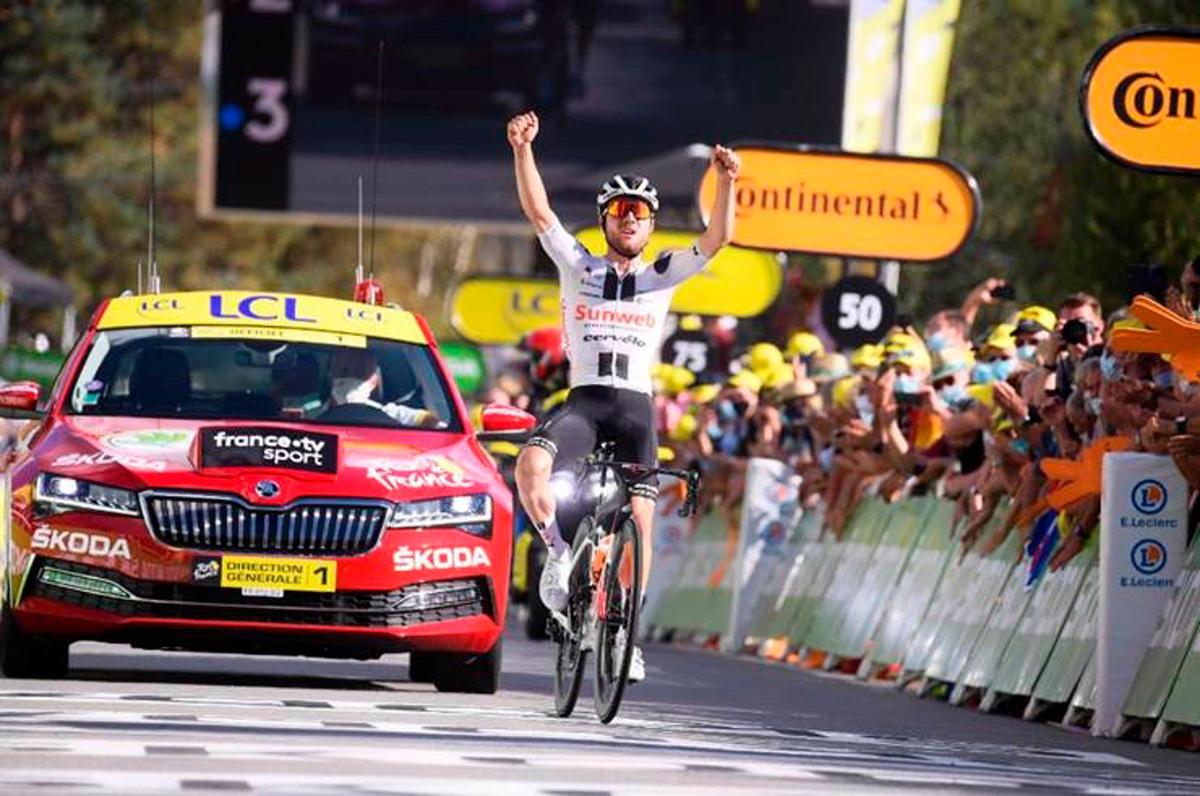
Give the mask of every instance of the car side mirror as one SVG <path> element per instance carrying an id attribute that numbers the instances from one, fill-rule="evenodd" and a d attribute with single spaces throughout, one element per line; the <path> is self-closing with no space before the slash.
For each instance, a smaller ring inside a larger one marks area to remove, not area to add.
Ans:
<path id="1" fill-rule="evenodd" d="M 482 409 L 482 430 L 477 433 L 477 438 L 484 442 L 506 441 L 511 442 L 523 442 L 537 423 L 534 415 L 517 408 L 501 404 L 488 404 Z"/>
<path id="2" fill-rule="evenodd" d="M 31 381 L 19 381 L 0 386 L 0 417 L 4 417 L 20 419 L 33 419 L 40 418 L 42 413 L 38 411 L 38 405 L 41 399 L 41 387 L 38 383 Z"/>

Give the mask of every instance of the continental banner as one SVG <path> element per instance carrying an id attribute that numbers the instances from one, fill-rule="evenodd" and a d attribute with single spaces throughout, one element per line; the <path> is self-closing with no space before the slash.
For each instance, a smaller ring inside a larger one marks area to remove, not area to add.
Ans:
<path id="1" fill-rule="evenodd" d="M 734 144 L 743 161 L 734 194 L 737 220 L 732 242 L 748 248 L 861 258 L 929 262 L 946 259 L 959 251 L 977 227 L 980 202 L 978 187 L 972 175 L 952 163 L 934 159 L 862 154 L 765 143 Z M 701 180 L 698 199 L 700 213 L 707 214 L 716 192 L 717 175 L 711 165 Z"/>
<path id="2" fill-rule="evenodd" d="M 912 156 L 933 157 L 938 154 L 945 97 L 961 0 L 907 0 L 904 15 L 903 49 L 895 150 L 899 154 Z"/>
<path id="3" fill-rule="evenodd" d="M 819 507 L 813 510 L 801 512 L 798 522 L 789 534 L 790 558 L 779 562 L 784 567 L 779 570 L 777 579 L 765 582 L 747 632 L 749 636 L 760 641 L 788 637 L 803 595 L 819 569 L 825 546 L 819 539 L 824 513 Z"/>
<path id="4" fill-rule="evenodd" d="M 891 114 L 897 82 L 898 50 L 905 0 L 851 0 L 847 47 L 847 62 L 843 109 L 841 147 L 848 151 L 869 153 L 887 149 L 894 121 Z"/>
<path id="5" fill-rule="evenodd" d="M 1200 172 L 1200 61 L 1200 28 L 1142 27 L 1125 32 L 1108 41 L 1096 52 L 1084 73 L 1080 94 L 1080 105 L 1086 131 L 1103 154 L 1119 164 L 1147 171 L 1192 174 Z"/>

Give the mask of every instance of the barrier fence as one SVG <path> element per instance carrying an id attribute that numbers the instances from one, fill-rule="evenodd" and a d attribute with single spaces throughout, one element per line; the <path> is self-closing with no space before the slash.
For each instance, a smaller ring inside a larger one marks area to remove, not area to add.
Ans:
<path id="1" fill-rule="evenodd" d="M 951 703 L 1080 725 L 1088 724 L 1097 703 L 1096 655 L 1101 583 L 1097 533 L 1081 553 L 1056 572 L 1046 566 L 1063 535 L 1054 515 L 1047 515 L 1026 545 L 1015 530 L 991 553 L 981 549 L 1008 512 L 1004 505 L 965 555 L 953 530 L 954 504 L 926 495 L 889 504 L 872 496 L 858 505 L 841 540 L 821 536 L 822 512 L 795 509 L 798 481 L 779 461 L 752 459 L 748 464 L 746 497 L 738 523 L 718 511 L 672 528 L 669 549 L 655 565 L 657 586 L 647 602 L 647 632 L 798 663 L 855 673 L 861 678 L 885 676 L 924 695 L 946 695 Z M 1163 744 L 1177 731 L 1200 727 L 1200 544 L 1193 543 L 1162 615 L 1141 617 L 1156 627 L 1123 704 L 1120 735 Z M 673 577 L 662 578 L 664 562 Z"/>

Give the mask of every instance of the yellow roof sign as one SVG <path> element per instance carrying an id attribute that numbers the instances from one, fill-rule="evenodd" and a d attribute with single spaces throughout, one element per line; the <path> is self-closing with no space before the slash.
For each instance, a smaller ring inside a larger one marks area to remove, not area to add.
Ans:
<path id="1" fill-rule="evenodd" d="M 229 327 L 243 330 L 254 327 L 330 332 L 353 336 L 366 336 L 422 344 L 428 343 L 415 317 L 410 313 L 396 308 L 375 306 L 357 302 L 305 295 L 244 291 L 197 291 L 111 298 L 98 323 L 98 328 L 103 329 L 179 326 L 205 327 L 204 335 L 213 336 L 212 327 Z M 314 335 L 307 339 L 334 340 L 332 336 Z"/>
<path id="2" fill-rule="evenodd" d="M 976 181 L 958 166 L 940 160 L 763 145 L 737 146 L 742 159 L 741 173 L 735 187 L 736 221 L 733 242 L 740 246 L 778 251 L 792 251 L 871 259 L 890 259 L 920 262 L 938 261 L 953 255 L 963 246 L 976 227 L 980 203 Z M 699 188 L 700 211 L 707 216 L 716 190 L 716 175 L 710 166 Z"/>
<path id="3" fill-rule="evenodd" d="M 1123 165 L 1149 171 L 1196 173 L 1200 168 L 1200 28 L 1143 27 L 1124 32 L 1110 40 L 1097 51 L 1085 71 L 1081 88 L 1080 102 L 1087 132 L 1105 155 Z"/>

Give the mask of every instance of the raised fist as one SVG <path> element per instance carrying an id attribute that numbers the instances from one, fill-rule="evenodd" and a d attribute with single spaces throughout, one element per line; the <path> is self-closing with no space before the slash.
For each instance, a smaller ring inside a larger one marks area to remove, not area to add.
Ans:
<path id="1" fill-rule="evenodd" d="M 713 165 L 717 170 L 719 176 L 726 177 L 732 180 L 737 178 L 741 164 L 740 156 L 733 150 L 717 144 L 713 149 L 711 161 Z"/>
<path id="2" fill-rule="evenodd" d="M 539 129 L 539 123 L 537 115 L 531 111 L 516 116 L 509 121 L 507 127 L 507 135 L 508 141 L 513 148 L 531 144 L 537 136 Z"/>

